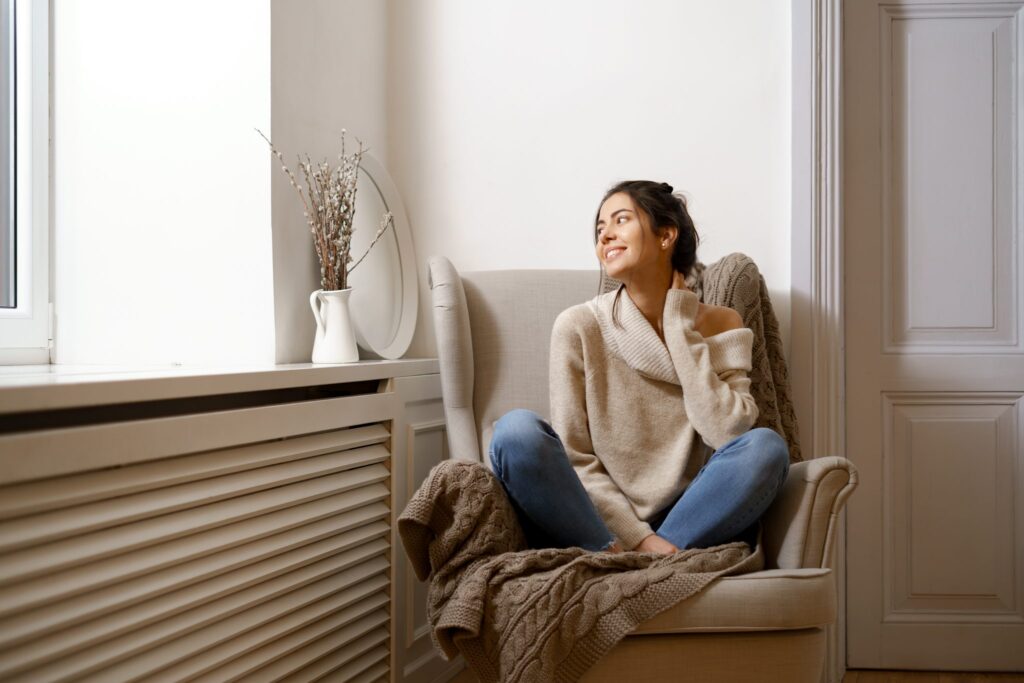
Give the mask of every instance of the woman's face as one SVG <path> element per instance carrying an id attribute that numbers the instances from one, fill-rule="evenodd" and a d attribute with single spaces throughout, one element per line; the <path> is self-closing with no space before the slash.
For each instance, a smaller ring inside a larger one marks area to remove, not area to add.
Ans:
<path id="1" fill-rule="evenodd" d="M 666 258 L 666 250 L 662 248 L 662 240 L 641 223 L 641 218 L 628 194 L 624 193 L 616 193 L 609 197 L 601 206 L 596 227 L 598 234 L 596 249 L 597 256 L 610 277 L 623 281 L 629 280 L 633 274 L 648 268 L 657 268 L 660 261 Z"/>

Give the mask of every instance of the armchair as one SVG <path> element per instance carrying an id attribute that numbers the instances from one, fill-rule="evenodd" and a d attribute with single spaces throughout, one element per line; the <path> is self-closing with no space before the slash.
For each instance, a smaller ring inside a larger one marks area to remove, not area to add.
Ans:
<path id="1" fill-rule="evenodd" d="M 826 457 L 793 464 L 784 488 L 763 519 L 766 570 L 719 580 L 700 593 L 648 620 L 623 640 L 582 678 L 589 683 L 643 681 L 816 682 L 821 678 L 826 648 L 825 628 L 836 620 L 836 584 L 831 568 L 837 516 L 857 483 L 856 469 L 842 457 Z M 550 331 L 558 313 L 597 294 L 599 271 L 548 270 L 486 271 L 459 274 L 445 257 L 430 259 L 429 275 L 451 457 L 490 463 L 486 455 L 496 420 L 512 408 L 527 408 L 548 416 L 548 362 Z"/>

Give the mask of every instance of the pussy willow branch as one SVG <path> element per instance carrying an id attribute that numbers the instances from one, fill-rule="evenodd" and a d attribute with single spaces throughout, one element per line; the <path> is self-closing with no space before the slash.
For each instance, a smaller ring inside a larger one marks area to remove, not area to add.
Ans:
<path id="1" fill-rule="evenodd" d="M 347 270 L 350 274 L 364 259 L 372 248 L 388 228 L 393 226 L 393 215 L 389 212 L 384 215 L 382 220 L 382 224 L 371 243 L 360 258 Z"/>
<path id="2" fill-rule="evenodd" d="M 345 136 L 346 130 L 342 128 L 342 153 L 338 158 L 340 163 L 333 168 L 326 160 L 314 164 L 308 155 L 298 158 L 298 165 L 306 185 L 305 191 L 300 185 L 297 177 L 288 167 L 283 158 L 267 136 L 255 129 L 267 143 L 303 204 L 305 218 L 314 239 L 314 249 L 320 262 L 321 284 L 324 289 L 343 289 L 347 287 L 348 265 L 353 260 L 350 254 L 358 177 L 362 157 L 366 150 L 362 141 L 357 138 L 358 151 L 346 156 Z M 386 224 L 374 239 L 374 244 L 386 228 Z"/>
<path id="3" fill-rule="evenodd" d="M 303 173 L 311 203 L 314 209 L 313 214 L 308 221 L 314 237 L 314 246 L 321 265 L 320 269 L 321 275 L 321 285 L 326 289 L 331 288 L 326 284 L 334 281 L 333 270 L 329 263 L 330 251 L 327 238 L 323 233 L 324 223 L 322 213 L 322 208 L 317 191 L 317 187 L 312 175 L 311 163 L 307 155 L 305 162 L 299 156 L 299 166 Z"/>
<path id="4" fill-rule="evenodd" d="M 258 129 L 256 130 L 269 145 L 273 154 L 280 161 L 282 170 L 288 176 L 290 183 L 297 191 L 304 207 L 306 217 L 308 218 L 309 207 L 304 194 L 294 175 L 287 165 L 282 155 L 276 149 L 268 138 Z"/>

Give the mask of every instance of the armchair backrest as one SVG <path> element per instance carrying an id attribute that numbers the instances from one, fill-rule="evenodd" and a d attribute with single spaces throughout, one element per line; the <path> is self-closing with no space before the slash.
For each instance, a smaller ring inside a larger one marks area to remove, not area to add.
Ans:
<path id="1" fill-rule="evenodd" d="M 430 279 L 446 412 L 453 457 L 490 462 L 486 457 L 494 422 L 512 408 L 528 408 L 548 419 L 548 359 L 550 334 L 555 318 L 564 309 L 592 298 L 612 281 L 596 270 L 513 270 L 458 273 L 446 258 L 436 257 L 430 260 Z M 787 440 L 792 463 L 802 460 L 794 406 L 792 402 L 781 336 L 763 277 L 750 257 L 736 251 L 705 267 L 699 262 L 687 283 L 704 302 L 736 309 L 755 335 L 750 389 L 760 409 L 756 426 L 772 428 Z"/>
<path id="2" fill-rule="evenodd" d="M 548 365 L 551 332 L 555 318 L 568 307 L 588 300 L 598 293 L 600 274 L 598 270 L 514 270 L 467 272 L 460 274 L 445 257 L 432 257 L 429 263 L 429 275 L 444 402 L 452 458 L 481 461 L 490 468 L 490 460 L 487 454 L 495 422 L 505 413 L 515 408 L 528 408 L 549 420 Z"/>

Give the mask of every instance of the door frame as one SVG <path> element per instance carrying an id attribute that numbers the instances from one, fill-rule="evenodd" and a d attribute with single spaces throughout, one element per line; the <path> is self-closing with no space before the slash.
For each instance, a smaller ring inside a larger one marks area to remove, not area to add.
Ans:
<path id="1" fill-rule="evenodd" d="M 833 455 L 846 457 L 844 285 L 842 214 L 842 0 L 791 0 L 792 89 L 791 170 L 791 343 L 790 362 L 793 397 L 804 451 L 814 457 Z M 824 682 L 840 683 L 846 671 L 846 526 L 844 513 L 837 531 L 836 555 L 832 560 L 837 582 L 838 610 L 836 627 L 829 628 Z"/>

